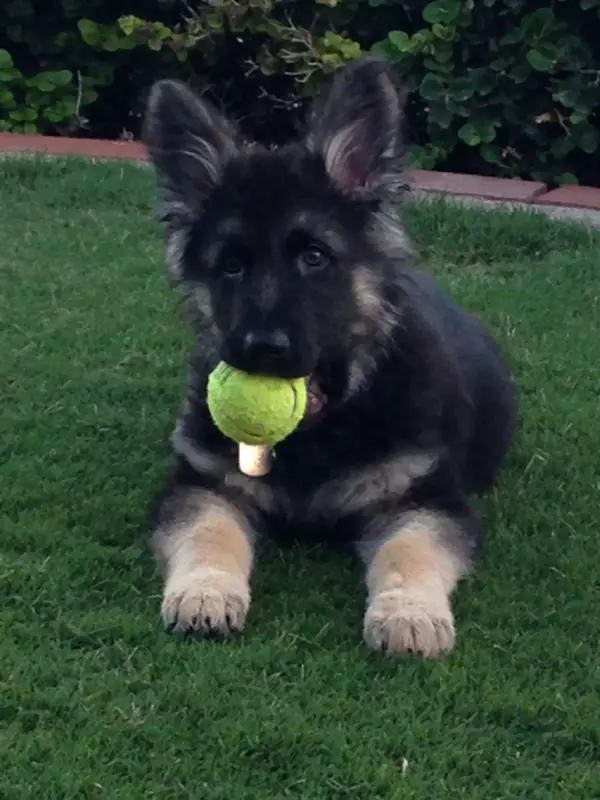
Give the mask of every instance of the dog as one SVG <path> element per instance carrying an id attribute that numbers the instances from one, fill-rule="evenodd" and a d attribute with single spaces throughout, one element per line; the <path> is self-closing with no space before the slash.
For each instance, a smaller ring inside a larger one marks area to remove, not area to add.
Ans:
<path id="1" fill-rule="evenodd" d="M 432 659 L 452 650 L 456 638 L 451 596 L 456 585 L 477 563 L 483 531 L 474 509 L 474 498 L 494 485 L 514 437 L 517 401 L 514 381 L 494 339 L 480 320 L 454 303 L 419 267 L 396 208 L 403 187 L 402 100 L 394 73 L 384 61 L 366 56 L 336 71 L 325 95 L 314 104 L 301 139 L 273 150 L 245 142 L 231 121 L 177 80 L 161 80 L 153 85 L 148 100 L 143 133 L 159 188 L 158 216 L 163 225 L 166 263 L 171 281 L 182 290 L 183 313 L 194 332 L 186 397 L 172 439 L 174 462 L 156 509 L 151 542 L 164 571 L 163 621 L 167 629 L 221 637 L 243 628 L 251 601 L 250 581 L 258 537 L 271 530 L 332 536 L 352 545 L 365 567 L 366 595 L 363 638 L 368 647 L 393 655 L 409 653 Z M 246 372 L 292 378 L 308 376 L 308 411 L 297 430 L 277 446 L 272 470 L 263 478 L 249 478 L 237 471 L 236 446 L 217 430 L 206 407 L 207 376 L 221 359 Z"/>

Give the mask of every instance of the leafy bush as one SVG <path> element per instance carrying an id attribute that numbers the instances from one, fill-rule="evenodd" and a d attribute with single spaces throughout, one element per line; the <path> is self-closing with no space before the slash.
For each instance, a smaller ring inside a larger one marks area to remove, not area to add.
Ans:
<path id="1" fill-rule="evenodd" d="M 77 0 L 50 0 L 35 4 L 30 0 L 9 0 L 0 6 L 0 130 L 33 133 L 38 132 L 73 133 L 86 124 L 85 109 L 98 100 L 98 88 L 113 83 L 116 67 L 105 59 L 94 61 L 78 34 L 76 20 L 84 5 L 90 9 L 105 4 L 92 0 L 81 2 Z M 115 2 L 114 14 L 118 13 Z"/>
<path id="2" fill-rule="evenodd" d="M 526 176 L 553 182 L 575 182 L 578 176 L 599 182 L 598 161 L 600 92 L 600 0 L 559 1 L 541 8 L 535 0 L 433 0 L 422 9 L 423 26 L 411 33 L 400 29 L 391 31 L 375 48 L 397 63 L 409 78 L 418 106 L 413 116 L 419 146 L 414 150 L 413 159 L 422 166 L 455 165 L 490 174 Z"/>
<path id="3" fill-rule="evenodd" d="M 146 90 L 155 78 L 170 75 L 187 79 L 239 120 L 247 135 L 279 144 L 293 134 L 302 121 L 307 100 L 318 90 L 329 73 L 345 62 L 372 48 L 397 64 L 410 89 L 407 113 L 413 163 L 422 167 L 536 178 L 556 183 L 575 181 L 600 185 L 600 0 L 541 0 L 498 0 L 207 0 L 89 0 L 47 0 L 34 5 L 31 0 L 11 0 L 0 7 L 0 129 L 111 136 L 137 135 Z"/>

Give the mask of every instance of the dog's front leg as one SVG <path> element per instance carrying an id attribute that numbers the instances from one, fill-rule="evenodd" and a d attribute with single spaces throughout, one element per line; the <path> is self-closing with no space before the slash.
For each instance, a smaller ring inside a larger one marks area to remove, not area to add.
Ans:
<path id="1" fill-rule="evenodd" d="M 383 524 L 377 533 L 368 532 L 358 548 L 367 568 L 366 579 L 368 594 L 368 603 L 364 621 L 363 636 L 369 647 L 392 654 L 411 653 L 427 658 L 435 658 L 453 649 L 455 633 L 451 601 L 451 594 L 459 579 L 468 572 L 472 543 L 476 536 L 477 520 L 469 515 L 456 517 L 446 512 L 416 509 L 399 515 L 394 519 Z"/>
<path id="2" fill-rule="evenodd" d="M 171 491 L 162 502 L 159 511 L 158 525 L 153 536 L 153 544 L 157 555 L 164 565 L 165 577 L 162 615 L 166 628 L 179 631 L 198 631 L 205 635 L 215 634 L 224 635 L 243 628 L 250 602 L 250 576 L 253 558 L 254 531 L 250 522 L 244 512 L 217 494 L 203 489 L 180 486 Z"/>

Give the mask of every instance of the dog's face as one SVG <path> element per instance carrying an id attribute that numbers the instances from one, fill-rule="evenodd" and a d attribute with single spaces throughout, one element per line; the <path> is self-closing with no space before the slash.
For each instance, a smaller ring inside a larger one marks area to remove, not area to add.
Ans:
<path id="1" fill-rule="evenodd" d="M 172 277 L 185 285 L 199 312 L 209 319 L 217 341 L 219 357 L 246 371 L 288 377 L 312 376 L 312 401 L 318 406 L 328 397 L 342 396 L 351 384 L 362 350 L 389 322 L 386 274 L 388 255 L 382 241 L 380 208 L 397 189 L 400 102 L 385 65 L 367 59 L 339 72 L 327 97 L 316 108 L 305 140 L 275 151 L 242 144 L 230 123 L 179 83 L 164 81 L 153 87 L 146 122 L 146 140 L 165 195 L 162 216 L 167 228 L 167 257 Z"/>

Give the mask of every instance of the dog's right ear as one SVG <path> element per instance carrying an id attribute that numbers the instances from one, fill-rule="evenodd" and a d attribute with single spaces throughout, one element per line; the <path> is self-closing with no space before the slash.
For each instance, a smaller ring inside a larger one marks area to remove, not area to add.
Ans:
<path id="1" fill-rule="evenodd" d="M 173 80 L 163 80 L 154 84 L 149 95 L 143 129 L 143 138 L 148 148 L 150 157 L 165 195 L 159 213 L 160 220 L 176 225 L 188 223 L 202 207 L 207 196 L 217 184 L 225 166 L 237 151 L 236 132 L 226 119 L 213 107 L 199 98 L 181 82 Z"/>

